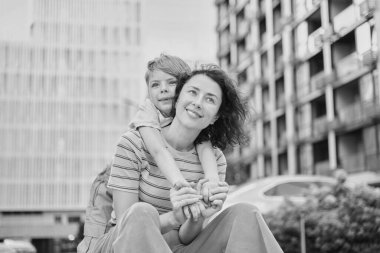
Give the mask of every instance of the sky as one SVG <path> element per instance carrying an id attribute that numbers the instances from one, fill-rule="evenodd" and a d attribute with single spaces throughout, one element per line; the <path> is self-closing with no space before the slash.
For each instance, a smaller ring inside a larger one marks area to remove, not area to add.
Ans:
<path id="1" fill-rule="evenodd" d="M 32 0 L 0 0 L 0 40 L 5 39 L 8 41 L 23 41 L 28 39 L 31 19 L 30 10 Z"/>
<path id="2" fill-rule="evenodd" d="M 216 8 L 214 4 L 214 0 L 141 0 L 142 4 L 142 23 L 143 63 L 157 56 L 162 52 L 179 56 L 191 62 L 201 61 L 202 62 L 216 62 L 216 50 L 217 42 L 215 29 L 216 25 Z M 31 22 L 31 4 L 34 0 L 0 0 L 0 39 L 12 40 L 16 41 L 23 40 L 27 40 L 29 34 L 28 30 Z"/>
<path id="3" fill-rule="evenodd" d="M 216 63 L 217 41 L 217 37 L 215 29 L 217 21 L 216 8 L 214 4 L 214 0 L 143 0 L 143 11 L 142 15 L 143 35 L 142 33 L 144 43 L 143 48 L 144 62 L 159 55 L 161 52 L 176 55 L 190 62 L 196 62 L 196 61 Z"/>

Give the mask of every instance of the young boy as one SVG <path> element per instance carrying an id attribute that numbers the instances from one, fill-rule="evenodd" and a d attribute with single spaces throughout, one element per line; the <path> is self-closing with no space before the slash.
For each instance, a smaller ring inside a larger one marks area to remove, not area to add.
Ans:
<path id="1" fill-rule="evenodd" d="M 190 185 L 183 176 L 170 153 L 166 148 L 160 132 L 161 128 L 170 124 L 173 118 L 170 115 L 172 108 L 172 104 L 175 93 L 175 89 L 180 75 L 191 71 L 190 67 L 181 59 L 175 56 L 161 54 L 160 57 L 148 62 L 145 78 L 148 86 L 148 97 L 130 124 L 130 127 L 138 130 L 148 150 L 164 175 L 173 186 L 174 188 L 179 189 L 183 187 L 190 187 Z M 205 177 L 209 181 L 203 184 L 202 193 L 205 203 L 209 204 L 208 198 L 210 189 L 218 185 L 219 179 L 215 155 L 210 142 L 204 142 L 196 146 Z"/>

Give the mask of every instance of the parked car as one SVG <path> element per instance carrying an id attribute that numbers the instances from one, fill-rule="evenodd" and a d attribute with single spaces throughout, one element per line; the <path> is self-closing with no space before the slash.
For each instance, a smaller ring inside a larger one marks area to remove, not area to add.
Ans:
<path id="1" fill-rule="evenodd" d="M 371 171 L 364 171 L 366 172 L 362 172 L 350 174 L 347 177 L 346 182 L 347 184 L 356 186 L 357 185 L 367 185 L 371 187 L 378 188 L 380 188 L 380 173 L 376 173 Z"/>
<path id="2" fill-rule="evenodd" d="M 0 253 L 17 253 L 16 250 L 8 246 L 3 243 L 0 243 Z"/>
<path id="3" fill-rule="evenodd" d="M 223 209 L 231 205 L 242 202 L 252 203 L 264 214 L 277 209 L 283 202 L 287 198 L 296 203 L 302 204 L 306 201 L 305 194 L 306 192 L 316 188 L 327 187 L 333 186 L 336 182 L 335 178 L 324 176 L 302 175 L 282 175 L 280 176 L 273 176 L 253 181 L 237 187 L 233 192 L 229 193 L 223 207 Z"/>
<path id="4" fill-rule="evenodd" d="M 4 252 L 5 253 L 35 253 L 37 252 L 35 247 L 28 241 L 18 240 L 5 239 L 3 243 L 2 243 L 0 247 L 0 253 Z M 3 251 L 1 251 L 2 250 L 3 248 Z"/>

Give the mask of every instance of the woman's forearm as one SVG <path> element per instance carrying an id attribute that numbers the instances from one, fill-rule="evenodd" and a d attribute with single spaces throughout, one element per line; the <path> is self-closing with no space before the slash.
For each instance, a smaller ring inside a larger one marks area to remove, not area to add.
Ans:
<path id="1" fill-rule="evenodd" d="M 161 233 L 164 234 L 175 228 L 176 228 L 181 225 L 181 223 L 177 221 L 172 211 L 160 215 L 160 225 Z"/>
<path id="2" fill-rule="evenodd" d="M 203 226 L 203 223 L 205 219 L 202 217 L 200 217 L 197 221 L 193 221 L 192 219 L 185 220 L 187 221 L 180 227 L 179 233 L 179 237 L 181 242 L 186 245 L 192 242 L 201 231 Z"/>

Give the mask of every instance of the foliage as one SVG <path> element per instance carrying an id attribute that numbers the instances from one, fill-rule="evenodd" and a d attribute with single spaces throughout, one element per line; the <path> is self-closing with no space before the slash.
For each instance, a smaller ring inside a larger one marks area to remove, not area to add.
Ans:
<path id="1" fill-rule="evenodd" d="M 380 252 L 380 190 L 371 188 L 365 186 L 349 188 L 344 185 L 343 181 L 339 181 L 339 183 L 332 188 L 316 189 L 308 194 L 306 203 L 301 206 L 297 206 L 288 200 L 283 205 L 277 212 L 271 213 L 265 216 L 267 222 L 274 235 L 283 249 L 287 253 L 296 253 L 301 252 L 300 245 L 300 219 L 302 218 L 305 222 L 305 231 L 306 253 L 331 253 L 335 252 L 346 253 L 371 253 Z"/>

